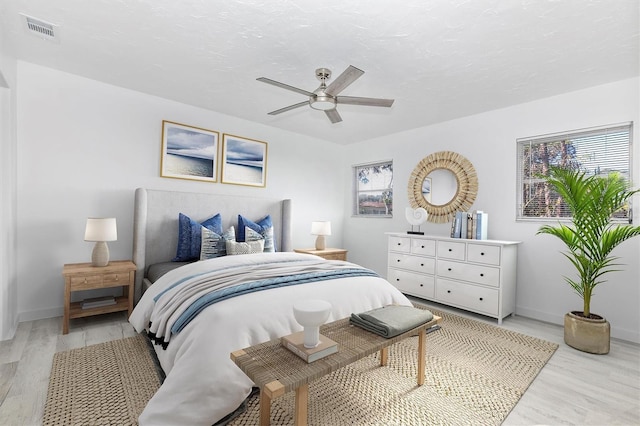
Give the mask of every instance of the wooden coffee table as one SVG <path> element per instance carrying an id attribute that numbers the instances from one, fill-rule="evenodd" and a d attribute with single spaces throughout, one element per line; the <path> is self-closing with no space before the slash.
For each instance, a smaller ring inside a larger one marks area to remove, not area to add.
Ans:
<path id="1" fill-rule="evenodd" d="M 309 364 L 282 346 L 279 339 L 270 341 L 232 352 L 230 357 L 238 366 L 260 389 L 260 425 L 270 425 L 271 400 L 295 389 L 295 425 L 307 425 L 308 384 L 315 380 L 380 350 L 380 366 L 387 364 L 389 346 L 405 338 L 418 335 L 418 362 L 417 385 L 424 384 L 426 359 L 425 352 L 426 330 L 440 322 L 442 318 L 434 316 L 433 320 L 397 336 L 388 339 L 350 324 L 349 317 L 321 326 L 320 333 L 337 342 L 339 346 L 338 352 Z"/>

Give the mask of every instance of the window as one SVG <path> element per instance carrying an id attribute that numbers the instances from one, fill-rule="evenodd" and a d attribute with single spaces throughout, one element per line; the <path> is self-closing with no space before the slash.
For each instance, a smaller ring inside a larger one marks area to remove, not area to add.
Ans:
<path id="1" fill-rule="evenodd" d="M 384 162 L 374 163 L 354 166 L 355 198 L 355 210 L 354 215 L 359 216 L 392 217 L 393 207 L 393 165 L 392 161 L 386 161 Z"/>
<path id="2" fill-rule="evenodd" d="M 612 172 L 618 172 L 631 184 L 631 145 L 632 123 L 623 124 L 572 132 L 522 139 L 517 140 L 518 160 L 518 219 L 545 218 L 569 218 L 570 213 L 566 205 L 555 191 L 539 177 L 548 174 L 549 166 L 558 166 L 581 170 L 590 175 L 606 175 Z M 614 219 L 628 220 L 631 206 L 626 206 L 614 215 Z"/>

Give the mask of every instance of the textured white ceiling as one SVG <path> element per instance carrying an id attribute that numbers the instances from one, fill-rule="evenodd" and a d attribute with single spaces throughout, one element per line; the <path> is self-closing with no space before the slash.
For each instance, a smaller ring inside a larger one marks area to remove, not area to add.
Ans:
<path id="1" fill-rule="evenodd" d="M 640 75 L 639 0 L 405 0 L 397 3 L 386 0 L 263 0 L 144 0 L 0 0 L 0 21 L 2 36 L 16 58 L 45 66 L 287 130 L 343 144 L 369 139 L 463 116 Z M 350 96 L 394 98 L 393 108 L 340 105 L 338 109 L 344 121 L 332 125 L 323 112 L 304 107 L 272 117 L 267 112 L 307 99 L 302 95 L 256 81 L 263 76 L 313 92 L 318 86 L 314 69 L 327 66 L 336 78 L 350 63 L 366 73 L 340 94 Z M 20 12 L 58 25 L 59 43 L 45 41 L 28 33 Z"/>

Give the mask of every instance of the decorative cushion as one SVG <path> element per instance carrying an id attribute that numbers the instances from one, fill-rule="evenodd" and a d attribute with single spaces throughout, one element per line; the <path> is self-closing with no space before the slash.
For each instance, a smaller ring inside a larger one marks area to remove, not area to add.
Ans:
<path id="1" fill-rule="evenodd" d="M 201 227 L 207 228 L 220 235 L 223 233 L 222 228 L 222 219 L 220 213 L 214 216 L 201 223 L 197 222 L 184 214 L 179 213 L 179 228 L 177 249 L 176 256 L 171 260 L 176 262 L 196 260 L 200 259 L 201 239 Z"/>
<path id="2" fill-rule="evenodd" d="M 245 228 L 249 228 L 263 236 L 264 240 L 264 252 L 275 252 L 276 248 L 273 224 L 270 215 L 268 215 L 256 222 L 254 222 L 241 215 L 238 215 L 238 236 L 237 241 L 242 242 L 247 241 L 245 235 Z"/>
<path id="3" fill-rule="evenodd" d="M 226 250 L 228 255 L 252 254 L 264 252 L 264 244 L 265 240 L 261 239 L 260 240 L 254 241 L 244 242 L 226 241 Z"/>
<path id="4" fill-rule="evenodd" d="M 207 228 L 201 227 L 202 236 L 201 237 L 201 243 L 200 260 L 204 260 L 227 255 L 226 254 L 226 241 L 235 241 L 235 230 L 232 225 L 222 236 Z"/>

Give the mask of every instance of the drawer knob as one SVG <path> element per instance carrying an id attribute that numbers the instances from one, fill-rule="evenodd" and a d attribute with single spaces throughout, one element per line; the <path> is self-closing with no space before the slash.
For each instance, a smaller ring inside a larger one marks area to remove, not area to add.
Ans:
<path id="1" fill-rule="evenodd" d="M 421 263 L 420 266 L 424 266 L 424 263 Z"/>
<path id="2" fill-rule="evenodd" d="M 451 293 L 451 290 L 447 290 L 447 293 Z"/>
<path id="3" fill-rule="evenodd" d="M 483 252 L 479 253 L 482 255 L 480 256 L 484 256 L 485 253 Z"/>
<path id="4" fill-rule="evenodd" d="M 479 275 L 482 277 L 485 275 L 482 273 Z"/>
<path id="5" fill-rule="evenodd" d="M 481 297 L 478 299 L 481 301 L 483 301 L 483 298 Z"/>
<path id="6" fill-rule="evenodd" d="M 423 249 L 426 247 L 423 245 L 420 247 Z"/>
<path id="7" fill-rule="evenodd" d="M 398 264 L 401 260 L 399 259 L 397 259 Z"/>
<path id="8" fill-rule="evenodd" d="M 398 282 L 401 280 L 398 278 L 396 278 L 396 281 Z"/>
<path id="9" fill-rule="evenodd" d="M 423 287 L 425 285 L 421 284 L 420 283 L 420 287 Z"/>
<path id="10" fill-rule="evenodd" d="M 448 271 L 451 271 L 452 269 L 453 268 L 448 268 Z"/>
<path id="11" fill-rule="evenodd" d="M 450 252 L 452 252 L 452 249 L 450 248 L 447 250 Z"/>
<path id="12" fill-rule="evenodd" d="M 85 285 L 87 283 L 87 279 L 85 276 L 84 281 Z"/>
<path id="13" fill-rule="evenodd" d="M 399 246 L 402 244 L 399 242 L 396 244 Z"/>
<path id="14" fill-rule="evenodd" d="M 115 280 L 118 281 L 119 279 L 119 278 L 117 274 L 116 273 Z"/>

